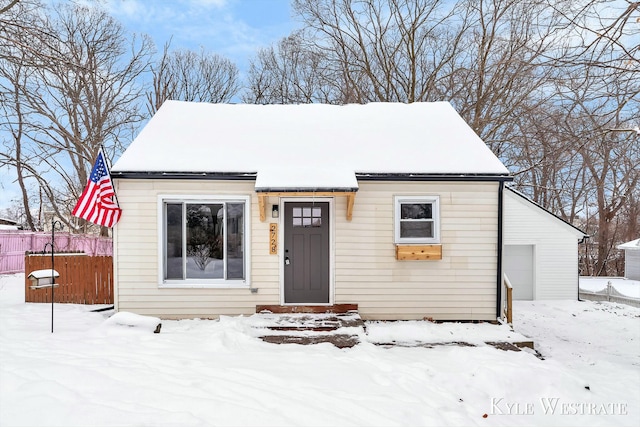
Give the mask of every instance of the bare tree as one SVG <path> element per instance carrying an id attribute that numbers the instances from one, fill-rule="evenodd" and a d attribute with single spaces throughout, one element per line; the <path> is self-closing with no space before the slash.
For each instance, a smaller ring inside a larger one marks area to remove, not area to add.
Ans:
<path id="1" fill-rule="evenodd" d="M 239 92 L 238 70 L 237 66 L 229 60 L 217 54 L 208 53 L 203 50 L 199 53 L 185 49 L 173 51 L 169 51 L 169 43 L 167 43 L 159 60 L 155 65 L 151 67 L 153 81 L 152 90 L 146 93 L 148 111 L 152 116 L 166 99 L 190 101 L 209 102 L 214 103 L 229 102 Z"/>
<path id="2" fill-rule="evenodd" d="M 138 109 L 142 88 L 138 80 L 147 67 L 152 48 L 150 40 L 146 38 L 130 41 L 121 26 L 102 10 L 64 3 L 52 6 L 44 12 L 25 10 L 23 16 L 37 32 L 37 36 L 31 40 L 29 48 L 25 48 L 21 34 L 9 35 L 3 39 L 7 42 L 3 47 L 4 57 L 11 63 L 19 65 L 25 70 L 21 79 L 13 79 L 5 72 L 3 86 L 12 88 L 20 102 L 20 109 L 25 126 L 21 136 L 21 156 L 16 158 L 15 153 L 5 152 L 4 158 L 11 159 L 13 166 L 27 169 L 31 178 L 36 180 L 46 196 L 48 204 L 58 217 L 74 228 L 68 214 L 87 181 L 88 173 L 101 145 L 111 152 L 120 150 L 124 139 L 129 139 L 133 128 L 143 118 Z"/>
<path id="3" fill-rule="evenodd" d="M 5 4 L 0 4 L 0 14 L 2 14 L 8 11 L 13 7 L 17 5 L 17 3 L 21 0 L 10 0 L 6 2 L 2 2 Z"/>
<path id="4" fill-rule="evenodd" d="M 1 61 L 0 66 L 0 96 L 2 100 L 0 107 L 5 118 L 0 124 L 0 131 L 5 136 L 2 140 L 2 151 L 0 151 L 0 165 L 15 168 L 18 184 L 21 194 L 22 205 L 24 206 L 25 218 L 26 223 L 30 230 L 35 231 L 36 225 L 31 212 L 30 199 L 26 181 L 29 174 L 23 164 L 28 163 L 23 154 L 23 142 L 25 138 L 26 126 L 28 120 L 23 109 L 23 100 L 17 85 L 10 84 L 13 82 L 24 82 L 26 75 L 25 67 L 18 62 Z"/>
<path id="5" fill-rule="evenodd" d="M 451 100 L 463 117 L 496 154 L 509 162 L 511 145 L 519 146 L 518 138 L 527 137 L 526 128 L 517 129 L 516 124 L 524 116 L 529 116 L 540 109 L 551 95 L 546 89 L 549 80 L 559 72 L 554 67 L 550 67 L 548 58 L 562 48 L 562 42 L 557 32 L 560 16 L 540 0 L 464 0 L 458 3 L 457 9 L 467 23 L 469 29 L 465 32 L 462 44 L 456 56 L 456 67 L 451 76 L 453 84 L 443 92 L 443 97 Z"/>
<path id="6" fill-rule="evenodd" d="M 304 35 L 301 31 L 281 39 L 277 46 L 259 50 L 255 59 L 251 62 L 247 78 L 249 90 L 242 96 L 245 103 L 274 103 L 278 104 L 319 102 L 324 103 L 339 104 L 348 102 L 348 95 L 344 92 L 342 83 L 345 81 L 329 70 L 327 58 L 320 52 L 311 46 L 305 45 Z"/>
<path id="7" fill-rule="evenodd" d="M 333 78 L 339 77 L 349 102 L 392 101 L 407 102 L 436 100 L 436 83 L 458 49 L 460 38 L 447 33 L 447 22 L 454 26 L 452 11 L 446 2 L 438 0 L 390 0 L 386 1 L 314 0 L 294 0 L 293 9 L 303 21 L 307 28 L 306 43 L 310 50 L 325 59 L 326 63 L 323 72 Z"/>
<path id="8" fill-rule="evenodd" d="M 579 40 L 571 54 L 564 57 L 561 62 L 565 70 L 558 96 L 567 107 L 567 116 L 582 124 L 582 134 L 586 136 L 586 142 L 577 146 L 586 172 L 591 176 L 590 198 L 584 203 L 593 205 L 593 222 L 587 223 L 589 232 L 593 234 L 594 253 L 585 258 L 592 261 L 585 268 L 598 275 L 621 274 L 623 270 L 615 246 L 624 241 L 638 236 L 629 236 L 628 232 L 637 228 L 637 216 L 634 212 L 640 181 L 640 136 L 631 130 L 640 125 L 640 47 L 637 42 L 640 32 L 639 20 L 640 3 L 626 0 L 611 2 L 590 0 L 574 4 L 570 15 L 565 15 L 573 38 Z M 631 132 L 619 132 L 626 129 Z"/>
<path id="9" fill-rule="evenodd" d="M 575 149 L 585 142 L 574 137 L 571 129 L 567 129 L 566 112 L 561 110 L 550 101 L 516 118 L 515 125 L 517 132 L 514 136 L 507 158 L 514 173 L 515 185 L 535 201 L 567 221 L 574 223 L 585 213 L 584 203 L 591 179 L 584 169 L 582 160 Z"/>
<path id="10" fill-rule="evenodd" d="M 636 41 L 640 30 L 639 22 L 640 2 L 631 0 L 585 0 L 581 1 L 567 1 L 549 2 L 563 17 L 568 33 L 576 40 L 574 53 L 558 60 L 571 65 L 605 68 L 612 72 L 629 76 L 640 74 L 640 44 Z M 602 52 L 609 52 L 610 55 L 603 56 Z"/>

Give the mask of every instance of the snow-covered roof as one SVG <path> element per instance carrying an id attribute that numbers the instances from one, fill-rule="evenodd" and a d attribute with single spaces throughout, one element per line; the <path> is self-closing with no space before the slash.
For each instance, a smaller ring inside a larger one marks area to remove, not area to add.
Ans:
<path id="1" fill-rule="evenodd" d="M 398 103 L 376 103 L 340 106 L 320 104 L 274 105 L 194 103 L 178 101 L 166 101 L 112 168 L 115 178 L 130 173 L 257 174 L 255 188 L 357 188 L 356 174 L 421 174 L 508 175 L 508 170 L 458 114 L 448 102 L 402 104 Z"/>
<path id="2" fill-rule="evenodd" d="M 640 250 L 640 238 L 618 245 L 617 248 L 623 250 Z"/>

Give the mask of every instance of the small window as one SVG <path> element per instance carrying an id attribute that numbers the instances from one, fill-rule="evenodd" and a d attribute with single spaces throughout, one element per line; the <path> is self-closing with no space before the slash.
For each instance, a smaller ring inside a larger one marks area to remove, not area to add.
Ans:
<path id="1" fill-rule="evenodd" d="M 294 207 L 292 214 L 292 223 L 294 227 L 321 227 L 322 223 L 321 210 L 319 207 Z"/>
<path id="2" fill-rule="evenodd" d="M 436 196 L 395 196 L 395 243 L 440 243 L 439 238 L 439 198 Z"/>

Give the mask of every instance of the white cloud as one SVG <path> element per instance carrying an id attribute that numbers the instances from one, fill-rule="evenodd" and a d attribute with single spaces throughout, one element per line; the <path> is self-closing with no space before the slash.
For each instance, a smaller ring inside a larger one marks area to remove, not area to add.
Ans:
<path id="1" fill-rule="evenodd" d="M 190 2 L 193 3 L 199 4 L 206 7 L 210 7 L 211 6 L 220 8 L 223 7 L 228 4 L 228 0 L 195 0 Z"/>
<path id="2" fill-rule="evenodd" d="M 182 0 L 178 1 L 104 0 L 100 3 L 131 32 L 149 34 L 160 48 L 171 39 L 171 48 L 187 48 L 197 50 L 201 48 L 220 54 L 234 61 L 241 69 L 247 65 L 249 58 L 256 53 L 258 48 L 266 46 L 285 36 L 291 31 L 289 0 Z"/>

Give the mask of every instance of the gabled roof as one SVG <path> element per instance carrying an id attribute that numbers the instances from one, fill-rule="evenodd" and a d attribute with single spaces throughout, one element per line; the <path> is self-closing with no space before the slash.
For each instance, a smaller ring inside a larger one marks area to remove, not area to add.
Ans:
<path id="1" fill-rule="evenodd" d="M 505 188 L 507 192 L 512 194 L 516 196 L 520 199 L 525 201 L 532 207 L 546 214 L 551 218 L 557 221 L 564 226 L 570 229 L 570 231 L 577 235 L 581 238 L 587 238 L 590 236 L 580 229 L 569 222 L 554 214 L 545 208 L 522 193 L 507 185 Z"/>
<path id="2" fill-rule="evenodd" d="M 407 176 L 411 174 L 508 177 L 508 170 L 449 104 L 445 102 L 402 104 L 398 103 L 376 103 L 340 106 L 320 104 L 278 105 L 218 104 L 166 101 L 112 168 L 113 177 L 143 176 L 160 177 L 232 176 L 236 178 L 256 179 L 256 189 L 292 188 L 305 189 L 357 189 L 356 174 Z"/>

